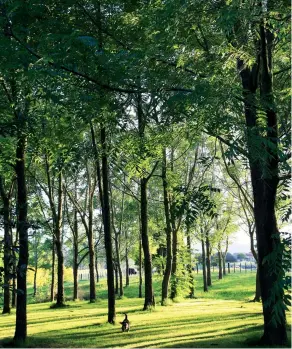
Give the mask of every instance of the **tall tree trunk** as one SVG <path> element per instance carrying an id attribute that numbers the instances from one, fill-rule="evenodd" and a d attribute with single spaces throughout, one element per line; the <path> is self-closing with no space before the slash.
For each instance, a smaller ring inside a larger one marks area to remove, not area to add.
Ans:
<path id="1" fill-rule="evenodd" d="M 88 203 L 88 228 L 87 233 L 89 253 L 89 267 L 90 289 L 90 303 L 94 303 L 96 301 L 95 272 L 95 250 L 94 245 L 93 222 L 93 201 L 94 193 L 96 185 L 96 180 L 94 179 L 92 184 L 92 181 L 89 169 L 87 165 L 88 189 L 89 198 Z"/>
<path id="2" fill-rule="evenodd" d="M 15 170 L 17 178 L 17 205 L 18 211 L 17 224 L 17 228 L 19 240 L 19 256 L 17 270 L 17 290 L 18 288 L 16 307 L 16 323 L 14 341 L 25 341 L 27 336 L 27 276 L 28 254 L 28 232 L 27 209 L 27 188 L 25 174 L 25 163 L 26 141 L 26 137 L 22 128 L 18 126 L 18 135 L 16 150 L 16 161 Z"/>
<path id="3" fill-rule="evenodd" d="M 10 287 L 11 283 L 10 274 L 12 273 L 11 262 L 13 262 L 13 256 L 11 252 L 12 250 L 12 238 L 10 230 L 10 197 L 6 194 L 2 177 L 0 175 L 0 188 L 1 196 L 3 204 L 3 209 L 4 231 L 4 286 L 4 292 L 3 309 L 2 314 L 10 313 Z"/>
<path id="4" fill-rule="evenodd" d="M 142 240 L 141 236 L 140 237 L 139 240 L 139 298 L 143 298 L 142 291 L 142 284 L 143 280 L 142 279 Z M 139 232 L 141 233 L 139 234 L 142 235 L 141 232 Z"/>
<path id="5" fill-rule="evenodd" d="M 153 287 L 152 282 L 152 258 L 150 250 L 148 234 L 148 211 L 147 188 L 147 179 L 141 178 L 140 182 L 141 194 L 141 226 L 142 240 L 142 244 L 144 255 L 145 287 L 145 298 L 143 310 L 147 310 L 153 306 L 155 306 L 154 299 Z"/>
<path id="6" fill-rule="evenodd" d="M 35 297 L 37 293 L 37 279 L 38 263 L 38 250 L 37 239 L 35 235 L 35 243 L 34 260 L 34 275 L 33 292 L 33 296 Z M 36 231 L 35 234 L 36 236 Z"/>
<path id="7" fill-rule="evenodd" d="M 95 254 L 93 238 L 93 229 L 92 222 L 89 222 L 89 234 L 88 238 L 89 256 L 89 267 L 90 287 L 90 302 L 93 303 L 96 301 L 96 292 L 95 281 L 96 283 L 95 276 Z M 92 214 L 89 216 L 92 217 Z"/>
<path id="8" fill-rule="evenodd" d="M 202 252 L 202 263 L 203 279 L 203 284 L 204 292 L 207 292 L 208 290 L 207 280 L 206 269 L 206 259 L 205 248 L 205 244 L 204 239 L 201 240 Z"/>
<path id="9" fill-rule="evenodd" d="M 75 242 L 74 246 L 74 250 L 73 265 L 73 301 L 79 300 L 78 299 L 78 244 L 77 247 Z M 76 252 L 77 250 L 77 254 Z"/>
<path id="10" fill-rule="evenodd" d="M 152 277 L 152 258 L 149 244 L 148 229 L 148 211 L 147 188 L 147 183 L 150 177 L 148 176 L 147 178 L 143 177 L 140 180 L 140 207 L 141 229 L 141 234 L 142 246 L 144 254 L 144 271 L 145 275 L 144 279 L 145 285 L 145 298 L 143 310 L 146 310 L 150 308 L 155 305 L 153 288 Z M 142 104 L 142 97 L 140 92 L 137 97 L 137 110 L 138 124 L 140 143 L 140 151 L 143 158 L 145 157 L 145 133 L 146 119 L 143 111 Z"/>
<path id="11" fill-rule="evenodd" d="M 57 258 L 57 293 L 56 306 L 60 307 L 64 306 L 64 266 L 63 243 L 62 232 L 63 210 L 63 192 L 62 173 L 60 172 L 58 176 L 58 205 L 57 218 L 55 228 L 55 242 Z"/>
<path id="12" fill-rule="evenodd" d="M 16 272 L 16 255 L 14 251 L 12 252 L 13 256 L 13 274 L 14 276 L 12 282 L 12 292 L 11 303 L 11 307 L 14 308 L 16 307 L 16 288 L 17 290 L 16 281 L 16 276 L 15 278 Z"/>
<path id="13" fill-rule="evenodd" d="M 211 275 L 211 256 L 209 234 L 209 232 L 206 232 L 206 259 L 207 277 L 207 284 L 208 286 L 212 286 Z"/>
<path id="14" fill-rule="evenodd" d="M 167 251 L 166 260 L 166 265 L 163 278 L 162 285 L 162 297 L 161 304 L 165 306 L 168 296 L 168 290 L 172 267 L 172 241 L 171 236 L 172 234 L 170 218 L 170 211 L 168 194 L 168 190 L 166 172 L 166 149 L 163 150 L 162 174 L 163 187 L 164 203 L 165 220 L 166 224 L 165 230 L 166 234 L 166 247 Z"/>
<path id="15" fill-rule="evenodd" d="M 287 343 L 286 321 L 285 310 L 281 310 L 281 316 L 277 324 L 274 320 L 274 311 L 275 307 L 279 307 L 279 303 L 283 304 L 283 298 L 284 294 L 283 290 L 274 293 L 274 298 L 271 297 L 275 283 L 279 283 L 280 274 L 270 271 L 270 263 L 264 263 L 264 259 L 269 256 L 276 255 L 279 248 L 280 241 L 275 212 L 275 203 L 278 183 L 279 179 L 278 174 L 279 170 L 278 165 L 279 160 L 278 155 L 278 126 L 273 97 L 272 68 L 272 57 L 273 35 L 261 23 L 260 28 L 260 49 L 257 63 L 251 68 L 245 65 L 243 61 L 238 60 L 238 67 L 242 82 L 246 124 L 247 132 L 247 142 L 254 200 L 254 213 L 256 229 L 258 254 L 258 265 L 262 299 L 264 320 L 264 333 L 262 339 L 262 344 L 269 345 L 282 345 Z M 261 108 L 266 113 L 266 123 L 267 131 L 265 136 L 260 135 L 257 125 L 256 98 L 255 93 L 256 93 L 258 77 L 260 82 Z M 254 138 L 262 139 L 262 145 L 263 153 L 259 156 L 254 150 Z"/>
<path id="16" fill-rule="evenodd" d="M 53 235 L 52 240 L 52 259 L 51 276 L 51 283 L 50 300 L 52 302 L 54 302 L 55 296 L 55 239 Z"/>
<path id="17" fill-rule="evenodd" d="M 219 274 L 218 276 L 219 280 L 222 279 L 223 276 L 222 273 L 223 275 L 222 270 L 222 258 L 221 245 L 219 242 L 218 247 L 218 258 L 219 270 Z"/>
<path id="18" fill-rule="evenodd" d="M 222 261 L 223 271 L 223 275 L 226 276 L 226 255 L 224 254 L 222 254 Z"/>
<path id="19" fill-rule="evenodd" d="M 107 268 L 107 275 L 108 297 L 108 322 L 114 325 L 116 316 L 115 309 L 115 300 L 114 277 L 113 258 L 112 243 L 111 220 L 110 214 L 109 191 L 108 161 L 107 154 L 108 150 L 106 136 L 106 131 L 105 126 L 102 126 L 101 131 L 102 158 L 102 172 L 103 194 L 103 209 L 104 231 L 104 237 L 106 254 Z"/>
<path id="20" fill-rule="evenodd" d="M 118 295 L 119 291 L 119 278 L 117 264 L 115 260 L 114 264 L 114 268 L 115 280 L 115 294 Z"/>
<path id="21" fill-rule="evenodd" d="M 195 297 L 194 290 L 194 282 L 193 269 L 192 271 L 193 265 L 192 257 L 191 242 L 191 238 L 189 230 L 189 227 L 187 227 L 187 243 L 188 261 L 187 268 L 188 272 L 189 284 L 189 296 L 190 298 L 194 298 Z"/>
<path id="22" fill-rule="evenodd" d="M 129 262 L 128 251 L 127 242 L 128 244 L 127 237 L 127 232 L 125 235 L 126 239 L 126 243 L 125 256 L 126 272 L 126 287 L 129 286 Z"/>
<path id="23" fill-rule="evenodd" d="M 173 299 L 177 297 L 177 281 L 178 283 L 177 276 L 177 251 L 178 243 L 177 234 L 177 230 L 175 226 L 175 220 L 173 212 L 174 208 L 172 206 L 171 210 L 171 214 L 172 232 L 172 248 L 173 256 L 172 263 L 171 282 L 171 293 L 170 298 Z"/>
<path id="24" fill-rule="evenodd" d="M 73 299 L 74 301 L 78 299 L 78 256 L 79 242 L 78 221 L 77 214 L 77 210 L 74 206 L 73 215 Z M 77 201 L 77 185 L 75 182 L 75 198 Z"/>
<path id="25" fill-rule="evenodd" d="M 98 264 L 97 249 L 95 252 L 95 264 L 96 278 L 96 282 L 99 283 L 99 275 Z"/>

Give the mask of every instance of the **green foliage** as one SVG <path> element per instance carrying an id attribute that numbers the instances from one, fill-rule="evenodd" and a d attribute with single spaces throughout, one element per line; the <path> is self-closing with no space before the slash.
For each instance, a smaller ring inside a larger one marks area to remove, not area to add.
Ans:
<path id="1" fill-rule="evenodd" d="M 289 310 L 287 306 L 291 306 L 291 277 L 290 273 L 291 265 L 291 234 L 287 233 L 282 233 L 282 237 L 280 241 L 280 236 L 275 234 L 273 238 L 275 241 L 275 246 L 273 252 L 267 255 L 263 260 L 263 264 L 267 263 L 269 268 L 270 275 L 275 275 L 276 280 L 274 282 L 273 286 L 270 291 L 268 299 L 264 304 L 264 307 L 270 307 L 273 303 L 272 317 L 271 322 L 276 326 L 281 323 L 286 322 L 285 311 Z"/>

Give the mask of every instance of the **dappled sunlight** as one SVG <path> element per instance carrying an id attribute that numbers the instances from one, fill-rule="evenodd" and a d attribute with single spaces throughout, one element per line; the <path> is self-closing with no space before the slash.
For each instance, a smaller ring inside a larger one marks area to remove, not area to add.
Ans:
<path id="1" fill-rule="evenodd" d="M 195 299 L 183 299 L 178 303 L 174 302 L 165 307 L 158 304 L 155 309 L 146 312 L 142 311 L 143 300 L 133 296 L 136 292 L 137 284 L 133 282 L 129 288 L 125 288 L 125 297 L 116 301 L 117 312 L 116 323 L 114 326 L 107 324 L 107 299 L 101 299 L 91 304 L 87 301 L 68 302 L 69 307 L 57 309 L 50 309 L 50 303 L 28 304 L 28 347 L 119 347 L 132 348 L 157 347 L 246 347 L 245 341 L 252 336 L 260 337 L 263 325 L 262 310 L 262 304 L 247 302 L 248 297 L 253 295 L 254 281 L 254 275 L 229 275 L 221 281 L 213 280 L 213 284 L 208 293 L 203 293 L 199 288 L 196 292 L 199 298 Z M 10 315 L 0 317 L 0 339 L 14 336 L 15 310 Z M 119 323 L 123 318 L 126 311 L 132 324 L 130 333 L 122 333 Z M 155 285 L 157 291 L 159 281 L 157 277 Z M 201 281 L 200 273 L 197 277 L 197 282 Z"/>

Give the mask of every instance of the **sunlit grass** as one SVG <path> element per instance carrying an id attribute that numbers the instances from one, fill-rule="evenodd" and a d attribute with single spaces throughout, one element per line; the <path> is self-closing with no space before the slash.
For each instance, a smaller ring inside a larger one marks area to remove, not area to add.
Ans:
<path id="1" fill-rule="evenodd" d="M 28 305 L 28 347 L 98 347 L 102 348 L 111 347 L 141 348 L 150 347 L 247 347 L 249 338 L 259 338 L 262 332 L 263 321 L 261 311 L 261 304 L 248 302 L 253 296 L 255 274 L 230 274 L 224 280 L 218 281 L 214 278 L 214 283 L 208 294 L 201 291 L 201 275 L 196 275 L 196 293 L 197 299 L 184 299 L 179 303 L 173 303 L 166 307 L 157 305 L 154 311 L 148 312 L 142 312 L 143 300 L 136 297 L 138 285 L 136 279 L 131 279 L 131 286 L 125 289 L 125 298 L 117 301 L 117 322 L 122 321 L 124 312 L 128 313 L 131 324 L 131 329 L 129 333 L 122 333 L 119 324 L 114 326 L 107 324 L 107 311 L 106 290 L 104 281 L 98 287 L 98 295 L 103 297 L 91 305 L 87 301 L 69 302 L 70 307 L 59 309 L 49 309 L 50 303 L 32 304 Z M 15 311 L 11 315 L 0 316 L 0 339 L 13 337 L 14 331 Z M 155 277 L 156 298 L 158 302 L 159 298 L 160 279 Z M 84 283 L 80 287 L 88 287 L 88 283 Z"/>

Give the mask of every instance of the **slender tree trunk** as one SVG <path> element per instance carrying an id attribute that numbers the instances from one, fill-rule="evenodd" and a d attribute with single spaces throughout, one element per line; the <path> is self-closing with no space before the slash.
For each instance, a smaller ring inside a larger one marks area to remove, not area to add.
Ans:
<path id="1" fill-rule="evenodd" d="M 95 270 L 95 250 L 94 245 L 93 222 L 93 198 L 96 185 L 96 183 L 95 178 L 93 185 L 91 182 L 91 177 L 89 168 L 87 167 L 88 181 L 89 185 L 88 192 L 89 196 L 88 207 L 88 229 L 87 233 L 88 233 L 87 239 L 88 237 L 89 259 L 89 265 L 90 287 L 90 303 L 94 303 L 96 301 Z"/>
<path id="2" fill-rule="evenodd" d="M 79 240 L 78 221 L 77 214 L 77 210 L 74 206 L 73 215 L 73 299 L 74 301 L 78 299 L 78 258 Z M 75 181 L 75 198 L 77 201 L 77 185 Z"/>
<path id="3" fill-rule="evenodd" d="M 115 294 L 118 295 L 119 291 L 119 281 L 118 270 L 116 262 L 114 264 L 115 283 Z"/>
<path id="4" fill-rule="evenodd" d="M 193 265 L 192 257 L 191 242 L 191 238 L 189 230 L 189 227 L 187 227 L 187 244 L 188 258 L 189 260 L 187 266 L 189 281 L 189 298 L 193 298 L 195 297 L 194 290 L 194 282 L 193 269 L 192 271 Z"/>
<path id="5" fill-rule="evenodd" d="M 16 307 L 16 288 L 17 290 L 16 281 L 16 276 L 15 278 L 16 272 L 16 255 L 14 251 L 13 252 L 13 274 L 14 276 L 12 282 L 12 292 L 11 303 L 11 307 L 14 308 Z"/>
<path id="6" fill-rule="evenodd" d="M 78 241 L 74 241 L 74 245 L 73 268 L 73 299 L 74 301 L 78 299 Z"/>
<path id="7" fill-rule="evenodd" d="M 90 290 L 90 303 L 94 303 L 96 300 L 96 292 L 95 281 L 96 283 L 95 276 L 95 262 L 94 264 L 95 259 L 95 255 L 93 239 L 93 235 L 92 226 L 90 230 L 89 228 L 90 234 L 89 238 L 88 236 L 89 248 L 89 262 Z"/>
<path id="8" fill-rule="evenodd" d="M 114 239 L 115 243 L 115 250 L 116 254 L 115 265 L 116 283 L 115 293 L 120 295 L 118 296 L 122 297 L 123 295 L 123 283 L 121 265 L 120 260 L 119 241 L 118 242 L 120 233 L 115 231 L 115 235 Z"/>
<path id="9" fill-rule="evenodd" d="M 103 194 L 103 209 L 104 231 L 104 237 L 106 254 L 107 268 L 107 275 L 108 297 L 108 322 L 114 325 L 116 316 L 115 309 L 115 298 L 114 279 L 113 256 L 112 242 L 111 219 L 110 214 L 109 191 L 108 161 L 107 154 L 108 150 L 106 136 L 106 130 L 104 126 L 102 126 L 101 131 L 102 158 L 102 172 Z"/>
<path id="10" fill-rule="evenodd" d="M 119 275 L 120 289 L 119 296 L 122 297 L 123 297 L 124 293 L 123 288 L 123 282 L 122 271 L 120 263 L 118 269 Z"/>
<path id="11" fill-rule="evenodd" d="M 17 270 L 17 287 L 18 291 L 17 293 L 16 316 L 16 323 L 14 341 L 18 341 L 22 342 L 26 340 L 27 334 L 27 276 L 28 254 L 28 232 L 27 209 L 27 190 L 25 174 L 25 162 L 26 142 L 26 138 L 20 126 L 19 125 L 16 152 L 16 163 L 15 168 L 17 179 L 17 205 L 18 211 L 17 228 L 19 240 L 19 256 Z"/>
<path id="12" fill-rule="evenodd" d="M 37 277 L 38 265 L 38 261 L 37 246 L 35 246 L 34 261 L 35 262 L 34 269 L 34 283 L 33 290 L 34 288 L 33 296 L 35 297 L 37 293 Z"/>
<path id="13" fill-rule="evenodd" d="M 98 264 L 97 251 L 95 251 L 95 263 L 96 277 L 96 282 L 99 283 L 99 275 Z"/>
<path id="14" fill-rule="evenodd" d="M 222 259 L 223 271 L 223 275 L 226 276 L 226 254 L 222 254 Z"/>
<path id="15" fill-rule="evenodd" d="M 177 249 L 178 245 L 177 234 L 177 229 L 175 228 L 174 219 L 172 216 L 172 238 L 173 236 L 172 242 L 173 260 L 172 260 L 171 285 L 171 293 L 170 298 L 173 299 L 177 297 L 177 281 L 178 283 L 177 276 Z"/>
<path id="16" fill-rule="evenodd" d="M 211 275 L 211 262 L 210 247 L 209 232 L 206 232 L 206 259 L 207 277 L 207 284 L 208 286 L 212 286 Z"/>
<path id="17" fill-rule="evenodd" d="M 203 278 L 203 282 L 204 292 L 207 292 L 208 290 L 207 280 L 206 269 L 206 259 L 205 248 L 205 244 L 204 239 L 201 240 L 202 250 L 202 262 Z"/>
<path id="18" fill-rule="evenodd" d="M 142 239 L 140 236 L 139 243 L 139 298 L 143 298 L 142 291 L 142 286 L 143 282 L 142 277 Z"/>
<path id="19" fill-rule="evenodd" d="M 223 275 L 222 274 L 222 258 L 221 245 L 219 242 L 218 247 L 218 259 L 219 269 L 219 273 L 218 278 L 221 279 L 222 279 Z"/>
<path id="20" fill-rule="evenodd" d="M 64 306 L 64 266 L 63 243 L 62 232 L 63 210 L 63 192 L 62 175 L 60 171 L 58 178 L 58 206 L 57 219 L 55 227 L 55 238 L 56 236 L 55 242 L 57 257 L 57 282 L 58 280 L 57 289 L 57 293 L 56 306 L 60 307 Z"/>
<path id="21" fill-rule="evenodd" d="M 140 184 L 141 190 L 141 226 L 142 240 L 142 244 L 144 255 L 144 260 L 145 282 L 145 300 L 143 310 L 146 310 L 150 308 L 155 305 L 154 300 L 154 296 L 152 282 L 152 258 L 150 250 L 148 235 L 148 211 L 147 188 L 147 181 L 145 178 L 141 178 Z"/>
<path id="22" fill-rule="evenodd" d="M 155 304 L 152 280 L 152 258 L 149 244 L 148 229 L 148 211 L 147 188 L 147 183 L 149 178 L 142 177 L 140 180 L 140 206 L 141 228 L 141 234 L 142 246 L 144 254 L 144 271 L 145 275 L 144 279 L 145 285 L 145 298 L 143 310 L 146 310 L 156 305 Z M 145 147 L 144 143 L 146 120 L 142 106 L 142 97 L 140 92 L 137 97 L 137 107 L 138 125 L 140 141 L 140 151 L 142 156 L 144 157 L 145 151 Z"/>
<path id="23" fill-rule="evenodd" d="M 53 302 L 54 302 L 55 296 L 55 262 L 55 239 L 53 235 L 52 242 L 52 260 L 51 277 L 51 292 L 50 301 Z"/>
<path id="24" fill-rule="evenodd" d="M 166 265 L 163 278 L 162 285 L 162 297 L 161 304 L 165 306 L 168 296 L 168 290 L 172 267 L 172 241 L 171 237 L 172 231 L 171 232 L 170 213 L 169 202 L 167 186 L 166 167 L 166 151 L 164 148 L 163 152 L 162 173 L 164 204 L 165 219 L 166 225 L 165 229 L 166 235 L 166 247 L 167 251 L 166 260 Z"/>
<path id="25" fill-rule="evenodd" d="M 126 272 L 126 287 L 129 286 L 129 264 L 128 251 L 127 242 L 128 244 L 127 239 L 127 234 L 125 235 L 126 237 L 126 243 L 125 256 Z"/>
<path id="26" fill-rule="evenodd" d="M 12 273 L 11 262 L 13 263 L 13 256 L 11 252 L 12 250 L 12 239 L 10 229 L 10 198 L 6 195 L 3 181 L 0 175 L 0 188 L 1 196 L 3 204 L 3 209 L 4 231 L 4 259 L 3 257 L 4 263 L 4 292 L 3 309 L 2 314 L 10 313 L 10 287 L 11 283 L 10 274 Z"/>
<path id="27" fill-rule="evenodd" d="M 16 261 L 17 259 L 15 250 L 13 248 L 12 253 L 13 259 L 12 272 L 13 276 L 12 285 L 12 293 L 11 298 L 12 296 L 11 303 L 11 307 L 14 308 L 16 307 L 16 298 L 17 280 L 17 276 L 16 278 L 17 272 L 17 268 Z M 15 240 L 13 240 L 13 232 L 11 229 L 11 236 L 14 246 L 17 246 L 18 244 L 18 232 L 16 229 L 16 233 Z M 11 218 L 11 214 L 10 212 L 10 216 Z"/>

